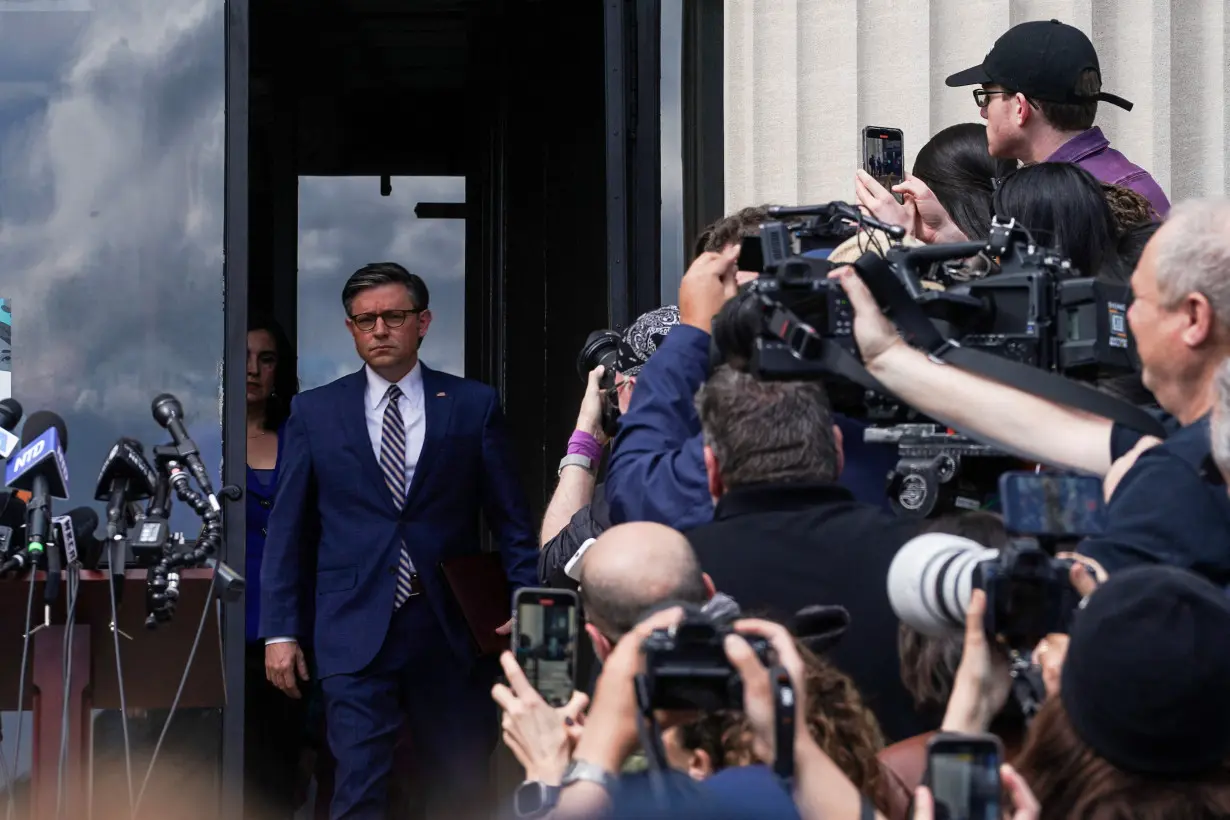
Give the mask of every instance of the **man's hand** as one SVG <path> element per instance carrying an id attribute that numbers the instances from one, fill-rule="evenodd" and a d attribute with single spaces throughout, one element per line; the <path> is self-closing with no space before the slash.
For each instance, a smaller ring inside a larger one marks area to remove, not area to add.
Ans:
<path id="1" fill-rule="evenodd" d="M 734 624 L 735 633 L 726 637 L 724 647 L 728 659 L 743 680 L 744 696 L 744 711 L 753 728 L 753 748 L 758 758 L 771 765 L 774 761 L 776 752 L 776 704 L 774 700 L 769 673 L 742 635 L 757 635 L 767 639 L 777 655 L 778 663 L 784 668 L 793 684 L 796 708 L 796 726 L 801 728 L 801 737 L 796 735 L 796 744 L 811 742 L 811 737 L 805 719 L 807 712 L 804 663 L 789 632 L 779 624 L 755 619 L 743 619 Z"/>
<path id="2" fill-rule="evenodd" d="M 1112 463 L 1103 480 L 1104 501 L 1109 502 L 1122 479 L 1135 464 L 1140 455 L 1147 450 L 1161 444 L 1162 440 L 1152 436 L 1143 436 L 1131 450 Z"/>
<path id="3" fill-rule="evenodd" d="M 681 281 L 679 292 L 680 323 L 695 327 L 707 333 L 711 332 L 713 319 L 725 303 L 737 294 L 737 262 L 741 245 L 732 245 L 719 252 L 705 252 L 695 259 Z"/>
<path id="4" fill-rule="evenodd" d="M 600 382 L 605 370 L 604 366 L 598 364 L 589 374 L 585 393 L 580 408 L 575 429 L 593 436 L 600 445 L 606 445 L 608 438 L 602 428 L 602 416 L 603 398 Z"/>
<path id="5" fill-rule="evenodd" d="M 867 287 L 851 266 L 844 266 L 829 273 L 829 278 L 839 281 L 855 313 L 853 331 L 865 366 L 869 369 L 875 359 L 893 346 L 904 343 L 891 321 L 885 316 Z"/>
<path id="6" fill-rule="evenodd" d="M 302 696 L 297 684 L 298 679 L 306 682 L 309 678 L 306 661 L 301 648 L 297 641 L 282 642 L 267 644 L 265 648 L 265 660 L 267 680 L 290 697 L 299 700 Z"/>
<path id="7" fill-rule="evenodd" d="M 495 630 L 496 634 L 503 635 L 511 635 L 514 619 L 510 618 L 509 620 Z"/>
<path id="8" fill-rule="evenodd" d="M 501 653 L 500 663 L 510 685 L 496 684 L 492 690 L 492 697 L 505 713 L 502 719 L 503 740 L 526 771 L 527 780 L 558 786 L 572 757 L 572 751 L 580 737 L 584 711 L 590 701 L 584 693 L 575 690 L 568 704 L 560 708 L 552 708 L 529 683 L 512 652 Z"/>
<path id="9" fill-rule="evenodd" d="M 984 590 L 973 590 L 967 610 L 965 635 L 962 658 L 957 671 L 941 731 L 974 734 L 985 732 L 993 718 L 1002 710 L 1010 693 L 1012 682 L 1009 665 L 1006 657 L 988 642 L 984 624 L 986 605 L 986 596 Z"/>

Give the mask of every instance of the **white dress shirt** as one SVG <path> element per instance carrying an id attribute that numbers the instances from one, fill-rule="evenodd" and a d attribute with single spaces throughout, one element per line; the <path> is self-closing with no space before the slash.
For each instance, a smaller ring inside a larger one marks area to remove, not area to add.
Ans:
<path id="1" fill-rule="evenodd" d="M 422 371 L 420 364 L 416 363 L 413 369 L 397 383 L 402 393 L 398 405 L 403 421 L 406 436 L 405 451 L 405 487 L 408 493 L 424 443 L 426 428 Z M 392 384 L 365 365 L 367 381 L 364 406 L 367 430 L 376 459 L 379 463 L 388 389 Z M 296 641 L 294 637 L 274 637 L 266 640 L 266 645 L 277 643 Z M 376 491 L 389 492 L 387 486 L 382 484 Z"/>

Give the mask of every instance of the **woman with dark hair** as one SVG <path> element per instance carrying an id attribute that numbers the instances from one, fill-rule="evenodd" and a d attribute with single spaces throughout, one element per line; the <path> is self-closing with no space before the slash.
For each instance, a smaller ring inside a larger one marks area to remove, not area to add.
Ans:
<path id="1" fill-rule="evenodd" d="M 902 194 L 903 202 L 899 204 L 889 191 L 864 172 L 856 174 L 856 193 L 861 204 L 882 221 L 905 226 L 914 237 L 928 244 L 963 241 L 988 237 L 992 213 L 991 204 L 995 181 L 1012 173 L 1017 168 L 1014 161 L 994 158 L 989 155 L 985 125 L 976 123 L 961 123 L 938 131 L 918 152 L 911 175 L 902 183 L 893 187 L 893 192 Z"/>
<path id="2" fill-rule="evenodd" d="M 246 398 L 247 402 L 246 589 L 245 774 L 245 814 L 262 818 L 292 817 L 296 808 L 295 789 L 306 718 L 303 700 L 290 699 L 266 680 L 264 643 L 259 637 L 260 572 L 269 515 L 277 487 L 282 427 L 289 415 L 291 399 L 299 391 L 295 353 L 280 326 L 270 318 L 256 316 L 249 321 Z"/>
<path id="3" fill-rule="evenodd" d="M 1101 183 L 1079 166 L 1068 163 L 1040 163 L 1024 167 L 1002 180 L 993 197 L 994 213 L 1001 219 L 1014 219 L 1026 228 L 1042 247 L 1054 249 L 1070 260 L 1078 276 L 1107 276 L 1126 281 L 1127 276 L 1118 260 L 1117 251 L 1119 227 L 1108 203 Z"/>

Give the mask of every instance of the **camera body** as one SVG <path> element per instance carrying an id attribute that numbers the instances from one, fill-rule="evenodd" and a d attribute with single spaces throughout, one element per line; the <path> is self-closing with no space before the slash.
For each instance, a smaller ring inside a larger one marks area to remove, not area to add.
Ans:
<path id="1" fill-rule="evenodd" d="M 743 709 L 743 688 L 740 676 L 727 659 L 724 647 L 725 637 L 734 631 L 729 625 L 718 623 L 699 612 L 689 612 L 681 622 L 672 628 L 655 630 L 642 644 L 645 661 L 645 682 L 650 706 L 654 709 L 715 711 Z M 771 666 L 772 654 L 769 642 L 760 636 L 744 636 L 762 663 L 767 667 Z"/>
<path id="2" fill-rule="evenodd" d="M 1072 560 L 1054 558 L 1040 547 L 1036 539 L 1024 538 L 1015 540 L 995 557 L 979 562 L 975 569 L 974 585 L 984 590 L 986 596 L 985 631 L 991 640 L 1000 640 L 1009 647 L 1023 651 L 1031 650 L 1050 633 L 1067 633 L 1073 614 L 1080 604 L 1080 596 L 1070 583 L 1069 576 Z"/>
<path id="3" fill-rule="evenodd" d="M 617 431 L 620 414 L 615 388 L 616 367 L 621 336 L 615 330 L 604 329 L 591 332 L 578 355 L 576 368 L 582 382 L 587 382 L 590 372 L 599 365 L 603 366 L 604 370 L 599 383 L 602 401 L 601 418 L 601 428 L 608 438 L 613 438 Z"/>

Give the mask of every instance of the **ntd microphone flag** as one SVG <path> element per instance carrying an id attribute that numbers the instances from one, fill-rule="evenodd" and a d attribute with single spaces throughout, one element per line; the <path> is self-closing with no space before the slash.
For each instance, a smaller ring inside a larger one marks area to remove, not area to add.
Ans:
<path id="1" fill-rule="evenodd" d="M 7 485 L 14 489 L 33 491 L 35 479 L 40 476 L 46 479 L 49 495 L 55 498 L 68 499 L 68 472 L 57 429 L 53 425 L 8 460 L 5 476 Z"/>

